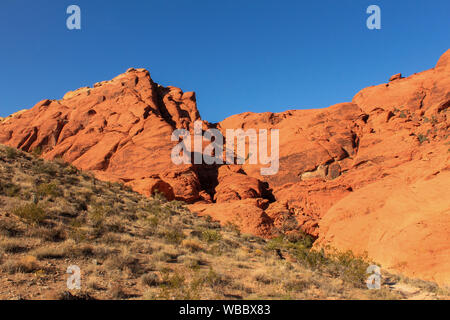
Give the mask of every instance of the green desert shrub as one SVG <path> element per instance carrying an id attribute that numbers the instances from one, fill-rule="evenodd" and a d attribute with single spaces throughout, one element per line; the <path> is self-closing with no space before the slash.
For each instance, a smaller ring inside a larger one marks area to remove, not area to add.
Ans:
<path id="1" fill-rule="evenodd" d="M 47 217 L 47 215 L 44 209 L 39 205 L 33 203 L 29 203 L 19 207 L 13 210 L 13 214 L 23 219 L 29 223 L 32 224 L 39 224 L 43 222 Z"/>
<path id="2" fill-rule="evenodd" d="M 201 234 L 201 239 L 206 242 L 210 243 L 220 241 L 222 238 L 221 233 L 215 230 L 203 230 Z"/>
<path id="3" fill-rule="evenodd" d="M 8 159 L 16 159 L 19 155 L 19 153 L 17 149 L 11 147 L 7 147 L 5 149 L 6 151 L 6 155 Z"/>
<path id="4" fill-rule="evenodd" d="M 21 187 L 13 183 L 7 182 L 9 183 L 1 184 L 0 187 L 0 192 L 5 195 L 9 197 L 15 197 L 20 195 Z"/>
<path id="5" fill-rule="evenodd" d="M 319 250 L 313 250 L 309 244 L 303 240 L 296 242 L 290 242 L 284 237 L 278 237 L 270 240 L 265 248 L 272 250 L 281 250 L 289 252 L 302 265 L 311 270 L 328 274 L 335 278 L 339 278 L 355 287 L 363 287 L 365 279 L 367 278 L 366 270 L 370 264 L 366 257 L 354 255 L 351 251 L 343 252 L 339 252 L 328 250 L 327 254 L 323 249 Z"/>
<path id="6" fill-rule="evenodd" d="M 423 134 L 419 134 L 417 137 L 420 144 L 425 143 L 423 142 L 429 141 L 428 137 L 427 136 Z"/>
<path id="7" fill-rule="evenodd" d="M 90 221 L 95 228 L 100 228 L 103 224 L 104 223 L 109 211 L 106 207 L 98 205 L 95 205 L 89 210 L 88 215 Z"/>
<path id="8" fill-rule="evenodd" d="M 42 159 L 39 159 L 37 163 L 33 166 L 33 172 L 36 174 L 45 174 L 54 177 L 58 172 L 57 166 L 52 163 L 43 161 Z"/>
<path id="9" fill-rule="evenodd" d="M 170 227 L 166 227 L 162 230 L 161 234 L 165 240 L 169 243 L 176 244 L 181 244 L 181 243 L 185 238 L 185 236 L 181 228 L 177 227 L 169 228 Z"/>
<path id="10" fill-rule="evenodd" d="M 43 183 L 45 184 L 41 184 L 36 188 L 37 190 L 37 195 L 41 197 L 54 197 L 52 198 L 58 197 L 62 195 L 62 193 L 59 187 L 54 183 Z"/>
<path id="11" fill-rule="evenodd" d="M 75 175 L 75 174 L 79 173 L 78 169 L 74 166 L 70 164 L 64 168 L 64 173 L 71 175 Z"/>
<path id="12" fill-rule="evenodd" d="M 42 155 L 43 150 L 42 149 L 39 145 L 38 147 L 34 148 L 31 153 L 35 156 L 38 157 L 41 155 Z"/>

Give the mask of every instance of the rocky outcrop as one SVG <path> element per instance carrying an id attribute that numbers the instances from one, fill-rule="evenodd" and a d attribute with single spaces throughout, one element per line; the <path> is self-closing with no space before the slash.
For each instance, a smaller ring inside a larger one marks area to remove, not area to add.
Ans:
<path id="1" fill-rule="evenodd" d="M 272 235 L 274 226 L 273 219 L 268 216 L 264 209 L 267 205 L 267 200 L 252 198 L 248 198 L 243 200 L 232 200 L 227 202 L 207 204 L 203 203 L 199 203 L 189 206 L 191 210 L 197 213 L 201 216 L 209 216 L 216 220 L 220 221 L 222 225 L 230 225 L 238 228 L 243 233 L 251 234 L 265 237 L 269 237 Z"/>
<path id="2" fill-rule="evenodd" d="M 410 276 L 433 280 L 442 283 L 450 284 L 450 198 L 447 194 L 450 184 L 450 122 L 448 110 L 450 103 L 450 50 L 441 57 L 435 68 L 385 85 L 366 88 L 356 95 L 353 101 L 370 116 L 360 138 L 358 152 L 354 158 L 352 169 L 347 172 L 345 180 L 352 186 L 353 191 L 333 204 L 323 216 L 319 223 L 317 247 L 330 245 L 341 250 L 349 249 L 359 253 L 367 252 L 370 257 L 379 262 L 386 268 L 402 272 Z"/>
<path id="3" fill-rule="evenodd" d="M 396 74 L 390 77 L 389 81 L 391 82 L 392 81 L 398 80 L 403 78 L 401 73 L 397 73 L 399 74 Z"/>
<path id="4" fill-rule="evenodd" d="M 264 210 L 274 222 L 275 228 L 286 214 L 294 216 L 300 228 L 317 238 L 315 248 L 331 246 L 340 250 L 352 250 L 360 254 L 365 253 L 388 269 L 402 272 L 407 275 L 437 281 L 441 283 L 450 283 L 449 267 L 450 213 L 449 197 L 445 196 L 449 185 L 450 135 L 448 109 L 450 105 L 450 49 L 442 56 L 434 69 L 403 78 L 398 76 L 389 83 L 364 89 L 355 96 L 352 103 L 340 104 L 321 110 L 296 110 L 276 114 L 268 113 L 257 114 L 247 113 L 230 117 L 220 123 L 220 128 L 275 128 L 280 130 L 280 171 L 276 176 L 260 177 L 258 165 L 243 165 L 243 171 L 249 175 L 268 182 L 277 201 Z"/>
<path id="5" fill-rule="evenodd" d="M 68 93 L 59 101 L 43 100 L 31 109 L 0 123 L 0 142 L 27 151 L 40 150 L 45 159 L 61 158 L 84 170 L 92 171 L 99 179 L 122 182 L 139 192 L 148 196 L 158 191 L 169 198 L 190 202 L 190 209 L 202 215 L 208 215 L 224 224 L 234 224 L 244 232 L 269 237 L 285 231 L 303 230 L 316 238 L 315 248 L 330 247 L 364 253 L 387 268 L 413 276 L 450 284 L 450 210 L 448 192 L 450 168 L 449 159 L 450 49 L 439 60 L 435 68 L 403 78 L 400 74 L 393 76 L 388 83 L 363 89 L 350 102 L 337 104 L 324 109 L 308 110 L 292 110 L 279 113 L 245 113 L 232 116 L 217 124 L 202 122 L 202 130 L 216 128 L 226 135 L 226 129 L 279 129 L 280 166 L 277 175 L 262 176 L 260 169 L 266 166 L 256 164 L 230 165 L 174 165 L 169 157 L 174 144 L 170 138 L 174 129 L 183 128 L 192 132 L 194 121 L 201 120 L 196 104 L 195 94 L 173 87 L 163 87 L 153 82 L 148 71 L 133 68 L 116 78 Z M 247 147 L 246 160 L 251 156 Z"/>
<path id="6" fill-rule="evenodd" d="M 0 117 L 0 122 L 6 122 L 27 111 L 28 110 L 22 110 L 18 111 L 8 116 L 3 118 L 4 117 Z"/>
<path id="7" fill-rule="evenodd" d="M 148 194 L 157 189 L 169 198 L 175 197 L 192 202 L 199 198 L 198 179 L 190 166 L 177 167 L 171 164 L 170 152 L 174 144 L 169 138 L 176 127 L 189 129 L 192 122 L 199 119 L 194 93 L 183 93 L 180 89 L 173 87 L 164 88 L 153 82 L 148 71 L 141 69 L 130 69 L 112 80 L 95 84 L 92 88 L 83 88 L 67 93 L 61 101 L 43 100 L 31 109 L 3 122 L 0 129 L 0 142 L 28 151 L 39 150 L 45 159 L 61 158 L 81 169 L 92 171 L 100 179 L 124 182 L 144 194 Z M 176 180 L 176 184 L 169 185 Z"/>

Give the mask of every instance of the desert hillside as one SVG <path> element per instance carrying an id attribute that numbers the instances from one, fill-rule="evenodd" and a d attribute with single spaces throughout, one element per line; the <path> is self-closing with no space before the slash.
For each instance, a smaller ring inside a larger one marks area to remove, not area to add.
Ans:
<path id="1" fill-rule="evenodd" d="M 450 49 L 438 61 L 435 68 L 403 78 L 396 75 L 387 83 L 363 89 L 351 101 L 316 110 L 293 110 L 280 113 L 245 113 L 233 116 L 217 124 L 202 121 L 203 129 L 215 128 L 223 131 L 234 128 L 280 129 L 280 170 L 275 176 L 260 176 L 260 165 L 173 165 L 170 156 L 174 144 L 170 138 L 174 129 L 181 128 L 192 130 L 194 121 L 201 120 L 194 93 L 171 87 L 163 87 L 154 82 L 147 70 L 133 68 L 111 80 L 98 83 L 91 88 L 83 88 L 68 93 L 60 100 L 43 100 L 30 109 L 8 117 L 0 123 L 0 143 L 39 155 L 48 160 L 58 159 L 71 164 L 77 169 L 91 172 L 98 180 L 121 183 L 149 198 L 158 189 L 167 199 L 187 202 L 192 212 L 211 217 L 223 225 L 233 225 L 242 232 L 269 239 L 284 234 L 307 233 L 314 241 L 314 249 L 333 248 L 343 252 L 350 250 L 357 255 L 365 254 L 388 270 L 450 286 L 450 149 L 448 108 L 450 104 Z"/>
<path id="2" fill-rule="evenodd" d="M 312 238 L 302 233 L 279 234 L 276 238 L 269 240 L 242 233 L 232 224 L 223 227 L 209 218 L 195 216 L 179 201 L 168 201 L 158 194 L 150 198 L 139 194 L 122 184 L 98 181 L 90 173 L 81 171 L 59 159 L 55 161 L 44 161 L 34 154 L 24 153 L 10 147 L 0 147 L 0 299 L 446 299 L 449 293 L 433 283 L 409 279 L 384 272 L 381 290 L 367 290 L 366 283 L 369 260 L 356 257 L 349 252 L 332 254 L 311 250 Z M 69 290 L 66 285 L 69 275 L 66 270 L 71 266 L 80 267 L 80 289 Z"/>

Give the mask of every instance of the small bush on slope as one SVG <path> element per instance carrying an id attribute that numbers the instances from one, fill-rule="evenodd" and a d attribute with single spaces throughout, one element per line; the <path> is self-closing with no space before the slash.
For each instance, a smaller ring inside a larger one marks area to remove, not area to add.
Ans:
<path id="1" fill-rule="evenodd" d="M 13 210 L 13 214 L 23 219 L 29 223 L 31 224 L 35 224 L 36 225 L 41 223 L 45 220 L 47 216 L 44 209 L 39 205 L 33 203 L 29 203 L 24 205 L 20 206 Z"/>

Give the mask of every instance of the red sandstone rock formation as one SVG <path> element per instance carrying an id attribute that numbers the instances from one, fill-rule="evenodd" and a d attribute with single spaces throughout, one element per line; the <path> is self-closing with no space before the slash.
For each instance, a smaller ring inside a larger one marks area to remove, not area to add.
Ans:
<path id="1" fill-rule="evenodd" d="M 187 201 L 194 201 L 199 199 L 200 186 L 195 172 L 192 167 L 176 167 L 171 165 L 170 152 L 174 144 L 169 139 L 174 128 L 188 128 L 192 121 L 200 119 L 196 105 L 195 94 L 191 92 L 183 93 L 180 89 L 172 87 L 164 88 L 154 83 L 145 69 L 130 69 L 112 80 L 95 84 L 93 88 L 82 88 L 66 94 L 61 101 L 43 100 L 31 109 L 1 124 L 0 142 L 28 151 L 40 148 L 43 152 L 43 157 L 49 159 L 60 157 L 81 169 L 93 171 L 99 179 L 121 181 L 133 187 L 140 193 L 149 194 L 156 189 L 164 193 L 169 199 L 173 199 L 175 195 Z"/>
<path id="2" fill-rule="evenodd" d="M 449 159 L 450 49 L 439 60 L 435 68 L 404 78 L 396 76 L 388 83 L 367 88 L 358 93 L 351 103 L 343 103 L 319 110 L 293 110 L 280 113 L 245 113 L 233 116 L 215 125 L 203 122 L 203 129 L 216 127 L 225 134 L 226 129 L 280 129 L 280 171 L 274 176 L 260 176 L 261 165 L 174 165 L 169 157 L 174 143 L 169 139 L 174 128 L 192 129 L 194 121 L 200 119 L 193 93 L 184 93 L 178 88 L 160 86 L 154 83 L 145 69 L 130 69 L 115 79 L 67 93 L 61 101 L 44 100 L 31 109 L 12 117 L 0 124 L 0 142 L 26 151 L 41 148 L 45 159 L 60 157 L 82 169 L 92 171 L 100 179 L 123 182 L 142 194 L 150 195 L 159 189 L 169 199 L 179 199 L 191 203 L 190 208 L 202 215 L 209 215 L 225 224 L 232 223 L 240 227 L 242 231 L 268 237 L 285 228 L 286 217 L 295 218 L 297 227 L 316 237 L 315 247 L 330 245 L 340 250 L 350 249 L 358 253 L 366 253 L 386 268 L 403 272 L 408 275 L 450 284 L 450 170 Z"/>

